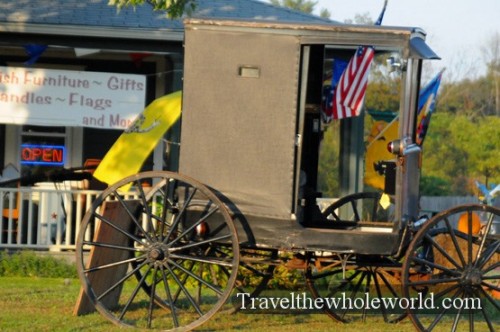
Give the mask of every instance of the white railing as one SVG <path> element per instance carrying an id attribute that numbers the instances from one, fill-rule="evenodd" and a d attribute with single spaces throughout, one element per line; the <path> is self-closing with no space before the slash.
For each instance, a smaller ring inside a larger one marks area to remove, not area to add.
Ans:
<path id="1" fill-rule="evenodd" d="M 0 211 L 2 211 L 2 218 L 0 222 L 0 248 L 35 249 L 58 251 L 65 250 L 74 250 L 79 227 L 86 211 L 101 191 L 81 190 L 64 190 L 33 188 L 0 188 Z"/>

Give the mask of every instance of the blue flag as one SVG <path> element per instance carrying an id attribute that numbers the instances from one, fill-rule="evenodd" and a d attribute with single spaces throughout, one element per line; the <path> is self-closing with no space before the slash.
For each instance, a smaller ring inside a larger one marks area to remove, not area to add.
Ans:
<path id="1" fill-rule="evenodd" d="M 417 130 L 416 137 L 416 143 L 420 146 L 422 146 L 430 121 L 431 116 L 435 109 L 435 103 L 437 94 L 440 84 L 442 76 L 443 71 L 440 71 L 420 92 L 418 100 Z"/>
<path id="2" fill-rule="evenodd" d="M 342 74 L 347 67 L 349 61 L 339 58 L 334 58 L 332 66 L 332 77 L 329 82 L 324 84 L 323 90 L 322 105 L 322 112 L 321 112 L 324 123 L 328 123 L 332 120 L 331 111 L 333 104 L 333 98 L 335 89 L 339 81 Z"/>
<path id="3" fill-rule="evenodd" d="M 25 50 L 25 51 L 29 58 L 26 62 L 23 63 L 26 65 L 33 65 L 45 51 L 47 47 L 47 45 L 29 44 L 24 46 Z"/>

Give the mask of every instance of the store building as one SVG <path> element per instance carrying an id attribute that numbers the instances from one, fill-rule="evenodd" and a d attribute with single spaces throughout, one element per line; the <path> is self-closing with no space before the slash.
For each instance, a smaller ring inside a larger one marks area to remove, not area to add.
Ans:
<path id="1" fill-rule="evenodd" d="M 0 3 L 0 182 L 19 176 L 32 179 L 62 168 L 79 168 L 102 158 L 127 125 L 154 99 L 182 88 L 183 66 L 183 20 L 170 20 L 161 12 L 155 12 L 149 4 L 133 8 L 118 9 L 108 5 L 108 0 L 79 1 L 75 0 L 5 0 Z M 328 20 L 253 0 L 198 0 L 194 17 L 206 17 L 305 22 L 324 22 Z M 1 208 L 4 212 L 2 222 L 2 232 L 7 234 L 0 244 L 22 243 L 32 224 L 43 223 L 47 215 L 56 216 L 60 207 L 42 208 L 47 205 L 39 200 L 37 209 L 19 207 L 27 222 L 25 229 L 16 232 L 19 215 L 12 213 L 13 203 L 28 199 L 35 188 L 54 189 L 54 183 L 42 180 L 35 182 L 25 181 L 26 191 L 22 199 L 15 199 L 15 195 L 4 190 Z M 166 158 L 165 150 L 172 148 L 171 156 L 175 155 L 176 145 L 169 145 L 167 141 L 177 141 L 177 133 L 175 128 L 168 134 L 168 140 L 161 141 L 142 169 L 176 169 L 176 158 Z M 82 181 L 74 181 L 64 188 L 70 191 L 100 188 L 82 188 Z M 73 212 L 73 224 L 78 223 L 78 216 Z"/>

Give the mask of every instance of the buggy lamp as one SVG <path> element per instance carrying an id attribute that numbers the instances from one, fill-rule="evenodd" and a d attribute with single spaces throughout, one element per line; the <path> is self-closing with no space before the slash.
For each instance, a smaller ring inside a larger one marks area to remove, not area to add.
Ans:
<path id="1" fill-rule="evenodd" d="M 413 143 L 408 144 L 404 141 L 400 139 L 389 142 L 387 146 L 387 149 L 390 153 L 401 156 L 405 156 L 410 154 L 417 153 L 421 151 L 420 147 L 417 144 Z"/>
<path id="2" fill-rule="evenodd" d="M 399 140 L 394 140 L 388 143 L 387 146 L 387 150 L 391 153 L 396 155 L 400 155 L 403 150 L 404 150 L 403 141 L 398 139 Z"/>
<path id="3" fill-rule="evenodd" d="M 402 60 L 400 55 L 398 54 L 393 54 L 395 55 L 391 56 L 387 59 L 387 63 L 390 68 L 390 73 L 395 72 L 401 72 L 401 71 L 403 68 L 403 60 Z"/>

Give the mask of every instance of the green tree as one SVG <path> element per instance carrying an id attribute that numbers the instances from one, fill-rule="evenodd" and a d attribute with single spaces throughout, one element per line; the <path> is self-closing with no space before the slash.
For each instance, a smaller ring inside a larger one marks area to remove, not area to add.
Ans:
<path id="1" fill-rule="evenodd" d="M 450 129 L 455 133 L 454 138 L 454 144 L 464 151 L 468 156 L 467 175 L 471 178 L 479 180 L 487 184 L 492 181 L 497 182 L 500 178 L 500 118 L 496 116 L 487 116 L 478 119 L 477 121 L 471 121 L 465 117 L 457 117 L 450 125 Z"/>
<path id="2" fill-rule="evenodd" d="M 180 17 L 185 13 L 189 13 L 195 9 L 196 5 L 196 0 L 109 0 L 109 4 L 116 6 L 119 8 L 130 6 L 142 5 L 146 2 L 151 4 L 155 10 L 164 10 L 169 18 L 176 18 Z"/>
<path id="3" fill-rule="evenodd" d="M 142 5 L 147 2 L 151 4 L 155 10 L 164 10 L 169 18 L 179 18 L 185 13 L 189 14 L 196 8 L 197 2 L 196 0 L 109 0 L 109 4 L 116 6 L 119 8 L 130 6 Z M 318 2 L 307 0 L 270 0 L 271 3 L 278 6 L 286 7 L 311 14 Z M 328 10 L 323 8 L 320 12 L 320 16 L 324 18 L 329 18 L 331 14 Z"/>
<path id="4" fill-rule="evenodd" d="M 320 11 L 320 17 L 328 19 L 331 17 L 331 13 L 326 8 L 322 8 Z"/>
<path id="5" fill-rule="evenodd" d="M 479 117 L 473 120 L 465 115 L 457 115 L 447 112 L 437 112 L 432 118 L 423 149 L 423 167 L 422 176 L 429 183 L 429 179 L 441 179 L 445 183 L 449 183 L 449 193 L 456 195 L 469 195 L 475 191 L 473 180 L 478 180 L 483 183 L 500 183 L 500 129 L 500 118 L 495 116 Z M 423 191 L 424 195 L 430 193 Z M 448 192 L 443 189 L 443 193 Z"/>
<path id="6" fill-rule="evenodd" d="M 466 195 L 471 193 L 467 183 L 467 166 L 469 162 L 469 156 L 463 149 L 454 142 L 456 133 L 451 129 L 451 124 L 457 116 L 443 112 L 434 114 L 427 132 L 427 136 L 423 148 L 422 177 L 433 177 L 442 179 L 450 184 L 450 189 L 449 191 L 457 195 Z"/>
<path id="7" fill-rule="evenodd" d="M 443 84 L 439 96 L 440 109 L 441 111 L 453 113 L 457 115 L 463 115 L 467 116 L 471 119 L 494 114 L 494 100 L 492 99 L 491 88 L 491 80 L 485 77 L 482 77 L 475 80 L 467 79 L 462 80 L 462 81 Z"/>
<path id="8" fill-rule="evenodd" d="M 375 64 L 379 64 L 373 66 L 370 75 L 370 81 L 367 87 L 365 103 L 365 107 L 367 110 L 388 111 L 397 112 L 399 109 L 400 92 L 401 82 L 400 77 L 393 78 L 382 72 L 380 64 L 384 62 L 386 57 L 382 59 L 375 58 Z"/>
<path id="9" fill-rule="evenodd" d="M 276 6 L 284 7 L 310 14 L 312 14 L 318 2 L 310 0 L 269 0 L 270 3 Z M 328 10 L 323 8 L 320 12 L 320 16 L 324 18 L 329 18 L 331 14 Z"/>
<path id="10" fill-rule="evenodd" d="M 313 12 L 314 8 L 317 4 L 317 2 L 316 1 L 306 0 L 270 0 L 270 3 L 276 6 L 285 7 L 296 10 L 304 12 L 310 14 Z"/>
<path id="11" fill-rule="evenodd" d="M 367 12 L 366 12 L 362 14 L 355 14 L 354 19 L 346 19 L 343 23 L 350 24 L 371 25 L 375 24 L 374 23 L 374 20 L 372 19 L 370 14 Z"/>
<path id="12" fill-rule="evenodd" d="M 426 196 L 447 196 L 452 194 L 451 188 L 451 184 L 450 182 L 439 177 L 433 176 L 422 176 L 420 183 L 420 194 Z"/>
<path id="13" fill-rule="evenodd" d="M 340 152 L 339 139 L 340 123 L 336 121 L 330 124 L 328 129 L 325 131 L 320 150 L 320 159 L 318 167 L 318 191 L 323 193 L 323 197 L 339 197 L 339 150 Z"/>
<path id="14" fill-rule="evenodd" d="M 496 32 L 481 49 L 483 54 L 485 58 L 485 62 L 487 66 L 487 74 L 488 82 L 490 82 L 491 87 L 490 89 L 492 98 L 493 106 L 492 108 L 494 112 L 490 112 L 500 117 L 500 32 Z"/>

